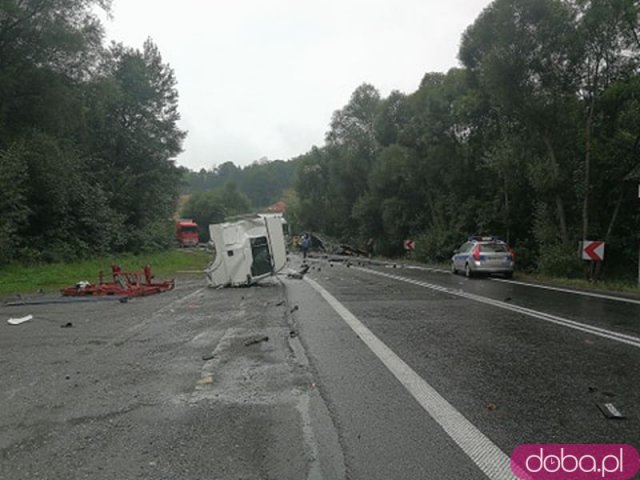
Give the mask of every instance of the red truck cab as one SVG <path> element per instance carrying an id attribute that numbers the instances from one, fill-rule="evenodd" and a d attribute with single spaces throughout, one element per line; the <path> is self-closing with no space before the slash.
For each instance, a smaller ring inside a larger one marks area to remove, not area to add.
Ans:
<path id="1" fill-rule="evenodd" d="M 193 220 L 189 219 L 181 219 L 176 222 L 176 238 L 177 242 L 180 247 L 192 247 L 197 246 L 199 242 L 198 225 Z"/>

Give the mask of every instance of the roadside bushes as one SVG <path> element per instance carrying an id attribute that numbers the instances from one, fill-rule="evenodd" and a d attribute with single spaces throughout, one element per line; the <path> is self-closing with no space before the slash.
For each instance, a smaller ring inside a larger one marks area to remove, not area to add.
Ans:
<path id="1" fill-rule="evenodd" d="M 558 244 L 548 245 L 541 248 L 538 263 L 538 271 L 545 275 L 570 278 L 580 278 L 583 274 L 579 258 L 578 257 L 577 246 L 573 247 L 559 243 Z"/>
<path id="2" fill-rule="evenodd" d="M 463 236 L 450 231 L 445 231 L 437 229 L 430 230 L 415 237 L 416 245 L 415 255 L 417 260 L 430 263 L 439 263 L 448 262 L 453 254 L 453 250 L 462 244 Z"/>
<path id="3" fill-rule="evenodd" d="M 27 167 L 25 163 L 19 146 L 15 145 L 8 149 L 0 151 L 0 190 L 2 194 L 0 198 L 0 265 L 11 261 L 20 245 L 20 238 L 15 234 L 26 224 L 30 211 L 25 202 L 27 183 Z"/>

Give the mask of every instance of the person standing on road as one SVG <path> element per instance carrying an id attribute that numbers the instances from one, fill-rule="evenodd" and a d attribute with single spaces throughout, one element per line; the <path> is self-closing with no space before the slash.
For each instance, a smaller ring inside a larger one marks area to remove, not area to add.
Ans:
<path id="1" fill-rule="evenodd" d="M 305 233 L 302 241 L 301 250 L 303 254 L 303 259 L 306 259 L 308 251 L 309 251 L 311 244 L 310 236 L 309 235 Z"/>

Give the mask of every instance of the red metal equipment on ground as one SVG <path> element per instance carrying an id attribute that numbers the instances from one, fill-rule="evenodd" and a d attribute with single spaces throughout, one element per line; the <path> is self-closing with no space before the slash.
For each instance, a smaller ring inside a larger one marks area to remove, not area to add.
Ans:
<path id="1" fill-rule="evenodd" d="M 62 296 L 96 296 L 111 295 L 131 297 L 150 295 L 167 291 L 173 289 L 175 285 L 175 279 L 159 282 L 154 282 L 151 266 L 145 266 L 142 272 L 123 272 L 120 266 L 116 265 L 112 265 L 112 282 L 104 282 L 102 270 L 99 274 L 99 283 L 96 285 L 86 282 L 79 282 L 76 286 L 63 289 Z"/>

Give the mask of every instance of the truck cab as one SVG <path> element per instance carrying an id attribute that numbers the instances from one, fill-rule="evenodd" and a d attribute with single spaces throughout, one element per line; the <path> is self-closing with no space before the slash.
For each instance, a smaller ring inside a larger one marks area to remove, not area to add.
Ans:
<path id="1" fill-rule="evenodd" d="M 179 247 L 194 247 L 198 245 L 199 241 L 198 225 L 192 219 L 181 219 L 176 222 L 176 240 Z"/>

